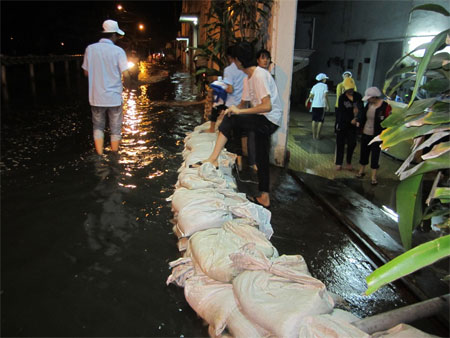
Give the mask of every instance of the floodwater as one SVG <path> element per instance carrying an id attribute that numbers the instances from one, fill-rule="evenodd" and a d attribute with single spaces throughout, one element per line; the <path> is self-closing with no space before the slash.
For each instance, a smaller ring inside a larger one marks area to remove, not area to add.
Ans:
<path id="1" fill-rule="evenodd" d="M 172 229 L 170 204 L 166 200 L 172 193 L 181 161 L 182 141 L 186 134 L 201 122 L 201 105 L 182 107 L 154 104 L 163 101 L 195 100 L 190 75 L 172 69 L 169 78 L 161 83 L 142 86 L 125 92 L 123 139 L 118 160 L 107 154 L 100 160 L 93 156 L 92 130 L 85 78 L 74 80 L 68 89 L 63 77 L 57 87 L 57 97 L 41 89 L 45 84 L 37 84 L 38 97 L 33 100 L 25 82 L 21 97 L 10 94 L 10 104 L 2 109 L 2 320 L 2 333 L 6 336 L 179 336 L 207 336 L 207 329 L 185 301 L 183 290 L 173 285 L 166 286 L 165 281 L 170 273 L 168 262 L 179 257 Z"/>
<path id="2" fill-rule="evenodd" d="M 21 76 L 11 76 L 9 102 L 2 107 L 1 169 L 2 173 L 2 251 L 1 322 L 3 336 L 74 336 L 207 337 L 207 327 L 186 302 L 182 289 L 165 283 L 170 271 L 167 264 L 179 257 L 171 223 L 172 213 L 166 198 L 172 195 L 182 160 L 183 140 L 186 134 L 202 122 L 203 106 L 186 104 L 196 100 L 192 76 L 175 68 L 169 68 L 169 77 L 162 82 L 141 86 L 124 92 L 124 119 L 123 138 L 118 159 L 110 156 L 109 151 L 100 159 L 93 155 L 92 129 L 87 94 L 87 81 L 77 72 L 55 79 L 54 87 L 48 79 L 36 84 L 34 89 L 24 82 L 13 82 Z M 273 192 L 272 223 L 275 233 L 271 241 L 281 254 L 300 254 L 304 256 L 313 275 L 323 281 L 330 291 L 346 300 L 338 306 L 363 318 L 410 302 L 394 284 L 371 296 L 364 296 L 365 278 L 374 268 L 373 263 L 348 237 L 338 223 L 284 171 L 272 171 Z M 151 66 L 147 71 L 157 71 L 157 66 Z"/>

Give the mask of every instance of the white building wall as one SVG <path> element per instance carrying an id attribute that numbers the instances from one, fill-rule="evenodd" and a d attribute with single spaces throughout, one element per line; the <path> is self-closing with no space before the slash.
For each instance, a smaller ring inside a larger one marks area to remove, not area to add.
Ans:
<path id="1" fill-rule="evenodd" d="M 287 127 L 289 122 L 290 100 L 293 64 L 296 15 L 297 11 L 297 0 L 275 0 L 272 7 L 272 21 L 270 38 L 268 42 L 274 66 L 274 77 L 282 104 L 283 112 L 282 124 L 278 130 L 272 135 L 271 162 L 278 166 L 284 166 L 287 143 Z"/>

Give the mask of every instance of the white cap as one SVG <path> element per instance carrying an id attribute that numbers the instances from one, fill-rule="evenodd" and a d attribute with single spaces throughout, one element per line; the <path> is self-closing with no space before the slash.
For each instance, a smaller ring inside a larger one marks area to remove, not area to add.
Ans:
<path id="1" fill-rule="evenodd" d="M 341 75 L 344 76 L 347 74 L 351 77 L 352 77 L 352 73 L 350 71 L 346 71 Z"/>
<path id="2" fill-rule="evenodd" d="M 382 95 L 381 91 L 376 87 L 371 87 L 367 89 L 366 88 L 365 94 L 362 100 L 365 101 L 372 97 L 381 97 Z"/>
<path id="3" fill-rule="evenodd" d="M 322 81 L 324 79 L 328 79 L 327 75 L 323 73 L 321 73 L 317 75 L 315 79 L 318 81 Z"/>
<path id="4" fill-rule="evenodd" d="M 117 22 L 113 20 L 107 20 L 103 22 L 103 33 L 117 33 L 121 35 L 125 35 L 125 34 L 119 27 Z"/>

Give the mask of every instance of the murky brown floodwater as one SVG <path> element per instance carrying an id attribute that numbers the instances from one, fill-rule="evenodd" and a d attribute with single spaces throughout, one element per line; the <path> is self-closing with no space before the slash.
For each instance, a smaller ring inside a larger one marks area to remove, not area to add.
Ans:
<path id="1" fill-rule="evenodd" d="M 64 78 L 59 78 L 54 91 L 49 81 L 36 84 L 37 97 L 32 97 L 30 88 L 24 83 L 11 83 L 10 104 L 2 108 L 1 168 L 2 172 L 2 252 L 1 322 L 3 336 L 71 336 L 86 337 L 115 336 L 166 337 L 207 336 L 207 328 L 185 301 L 183 290 L 165 282 L 169 273 L 168 262 L 179 257 L 171 223 L 172 213 L 166 198 L 172 194 L 182 160 L 183 138 L 201 122 L 202 106 L 178 104 L 196 99 L 192 76 L 171 68 L 168 80 L 125 91 L 123 139 L 118 160 L 106 155 L 100 160 L 93 156 L 92 131 L 85 79 L 73 73 L 70 87 Z M 313 275 L 323 281 L 330 290 L 347 300 L 341 307 L 363 317 L 409 303 L 398 292 L 396 286 L 387 287 L 368 298 L 362 295 L 365 290 L 365 278 L 373 269 L 368 258 L 356 247 L 334 219 L 284 172 L 274 172 L 274 197 L 272 224 L 275 232 L 272 241 L 281 254 L 300 254 L 304 256 Z M 157 71 L 156 66 L 146 70 Z"/>

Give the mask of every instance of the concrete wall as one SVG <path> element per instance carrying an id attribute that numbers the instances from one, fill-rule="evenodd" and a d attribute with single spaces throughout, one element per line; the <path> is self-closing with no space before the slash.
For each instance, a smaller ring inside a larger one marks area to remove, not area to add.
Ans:
<path id="1" fill-rule="evenodd" d="M 271 162 L 278 166 L 284 166 L 287 142 L 287 137 L 289 118 L 292 76 L 294 52 L 295 26 L 297 9 L 297 1 L 293 0 L 275 0 L 272 9 L 271 28 L 267 44 L 272 56 L 272 60 L 274 64 L 272 70 L 282 104 L 283 110 L 283 117 L 281 126 L 272 136 Z"/>

